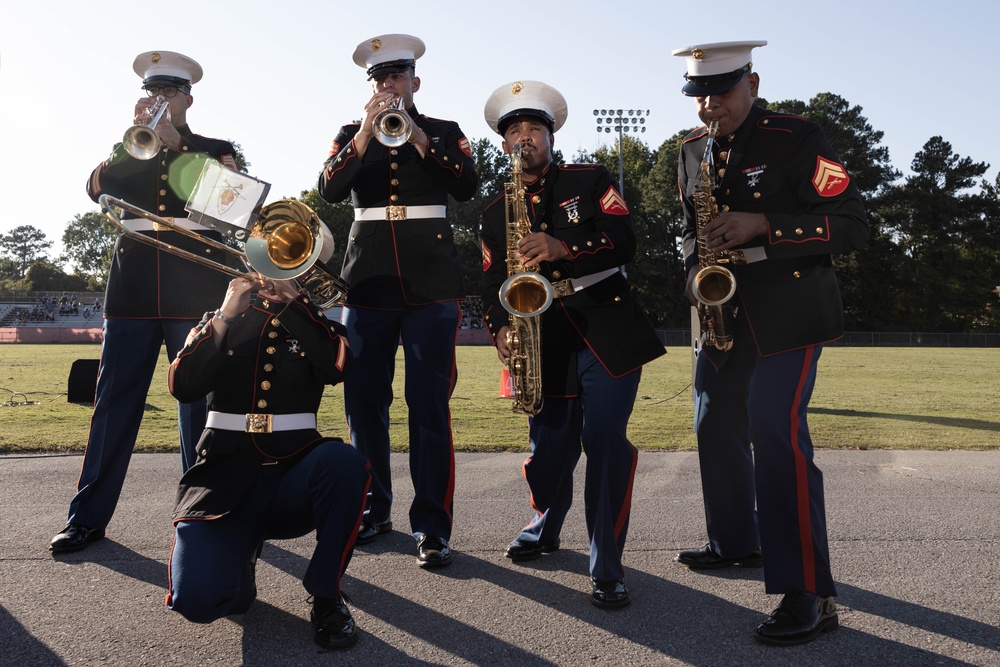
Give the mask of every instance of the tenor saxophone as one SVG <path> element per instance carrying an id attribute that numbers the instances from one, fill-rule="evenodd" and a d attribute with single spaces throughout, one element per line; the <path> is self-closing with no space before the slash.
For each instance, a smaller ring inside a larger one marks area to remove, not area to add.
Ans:
<path id="1" fill-rule="evenodd" d="M 693 282 L 693 291 L 698 303 L 698 311 L 702 334 L 702 344 L 712 346 L 722 351 L 727 351 L 733 347 L 733 327 L 736 311 L 731 301 L 736 291 L 735 275 L 724 265 L 736 263 L 741 252 L 715 251 L 709 248 L 703 230 L 719 213 L 716 199 L 712 193 L 715 186 L 715 168 L 713 154 L 714 143 L 718 130 L 718 121 L 712 121 L 708 127 L 708 139 L 699 170 L 699 178 L 692 197 L 696 215 L 696 233 L 699 268 Z"/>
<path id="2" fill-rule="evenodd" d="M 541 316 L 554 300 L 554 290 L 549 281 L 539 273 L 539 266 L 527 267 L 517 257 L 517 243 L 531 232 L 531 222 L 527 213 L 522 176 L 521 144 L 515 144 L 511 153 L 511 181 L 504 183 L 506 210 L 507 271 L 508 277 L 500 288 L 501 303 L 509 314 L 509 329 L 506 335 L 506 342 L 509 350 L 508 365 L 513 388 L 513 411 L 535 416 L 543 406 L 541 356 Z"/>

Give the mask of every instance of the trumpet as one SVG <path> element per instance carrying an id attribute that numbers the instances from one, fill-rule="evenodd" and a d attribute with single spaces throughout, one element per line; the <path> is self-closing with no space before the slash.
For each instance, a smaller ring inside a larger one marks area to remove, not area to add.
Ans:
<path id="1" fill-rule="evenodd" d="M 146 160 L 150 159 L 158 153 L 161 147 L 161 142 L 154 129 L 165 113 L 169 113 L 169 104 L 166 98 L 160 94 L 155 101 L 153 106 L 148 109 L 151 119 L 147 124 L 138 124 L 131 127 L 124 133 L 122 144 L 127 153 L 135 159 Z"/>
<path id="2" fill-rule="evenodd" d="M 402 97 L 397 97 L 388 102 L 386 108 L 379 112 L 373 120 L 373 132 L 376 139 L 385 146 L 392 148 L 403 145 L 408 141 L 412 131 L 412 120 L 406 111 L 402 109 Z"/>
<path id="3" fill-rule="evenodd" d="M 333 237 L 311 207 L 295 200 L 282 200 L 264 206 L 251 229 L 243 251 L 210 238 L 175 223 L 174 219 L 158 216 L 125 201 L 105 194 L 99 197 L 99 202 L 105 214 L 118 230 L 125 236 L 234 277 L 242 277 L 248 269 L 275 280 L 294 280 L 300 290 L 307 292 L 320 309 L 325 310 L 347 299 L 348 285 L 344 280 L 327 269 L 321 257 L 329 258 L 333 252 Z M 228 265 L 175 246 L 161 239 L 139 233 L 128 228 L 114 211 L 115 207 L 151 221 L 162 227 L 164 231 L 174 231 L 194 239 L 226 255 L 238 258 L 246 269 L 240 270 Z"/>

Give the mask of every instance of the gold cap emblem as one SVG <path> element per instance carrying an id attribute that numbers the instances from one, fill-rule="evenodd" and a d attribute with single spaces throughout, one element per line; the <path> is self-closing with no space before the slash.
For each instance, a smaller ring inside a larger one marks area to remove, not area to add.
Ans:
<path id="1" fill-rule="evenodd" d="M 380 39 L 373 39 L 371 43 L 372 49 L 376 51 L 380 49 L 382 45 L 382 43 Z"/>
<path id="2" fill-rule="evenodd" d="M 524 87 L 523 82 L 515 82 L 512 87 L 512 94 L 516 95 L 523 91 Z"/>
<path id="3" fill-rule="evenodd" d="M 159 62 L 161 58 L 161 54 L 157 52 L 154 52 L 151 56 L 151 60 L 154 64 Z"/>

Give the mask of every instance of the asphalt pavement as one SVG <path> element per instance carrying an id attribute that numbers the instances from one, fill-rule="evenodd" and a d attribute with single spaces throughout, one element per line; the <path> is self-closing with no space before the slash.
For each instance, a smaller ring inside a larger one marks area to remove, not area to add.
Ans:
<path id="1" fill-rule="evenodd" d="M 589 603 L 588 548 L 583 516 L 582 481 L 585 458 L 577 470 L 576 499 L 562 536 L 562 550 L 531 562 L 515 565 L 503 557 L 503 548 L 531 516 L 521 465 L 523 453 L 458 454 L 452 566 L 434 571 L 418 569 L 406 514 L 412 494 L 405 455 L 393 455 L 395 491 L 394 531 L 375 543 L 357 548 L 343 584 L 361 633 L 355 648 L 331 653 L 313 644 L 306 593 L 300 584 L 315 538 L 267 542 L 258 565 L 258 599 L 247 613 L 203 625 L 191 624 L 163 606 L 172 533 L 169 519 L 181 463 L 177 454 L 135 455 L 123 493 L 106 538 L 77 553 L 53 556 L 46 546 L 63 526 L 82 456 L 0 456 L 0 665 L 673 665 L 812 665 L 845 666 L 1000 665 L 1000 452 L 819 451 L 815 458 L 824 472 L 832 564 L 839 591 L 840 629 L 800 648 L 758 645 L 752 631 L 780 599 L 763 593 L 762 569 L 693 572 L 671 560 L 679 549 L 701 546 L 705 540 L 697 457 L 693 452 L 640 454 L 625 562 L 633 603 L 621 611 L 602 611 Z"/>

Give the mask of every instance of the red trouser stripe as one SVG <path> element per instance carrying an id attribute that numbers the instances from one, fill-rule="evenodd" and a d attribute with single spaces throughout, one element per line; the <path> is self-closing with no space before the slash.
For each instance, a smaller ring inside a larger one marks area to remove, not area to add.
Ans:
<path id="1" fill-rule="evenodd" d="M 811 346 L 805 349 L 802 366 L 790 414 L 790 430 L 792 450 L 795 460 L 797 505 L 799 533 L 802 556 L 803 578 L 806 592 L 815 593 L 816 585 L 815 559 L 813 546 L 807 462 L 799 444 L 799 410 L 801 399 L 811 366 L 815 348 Z"/>

